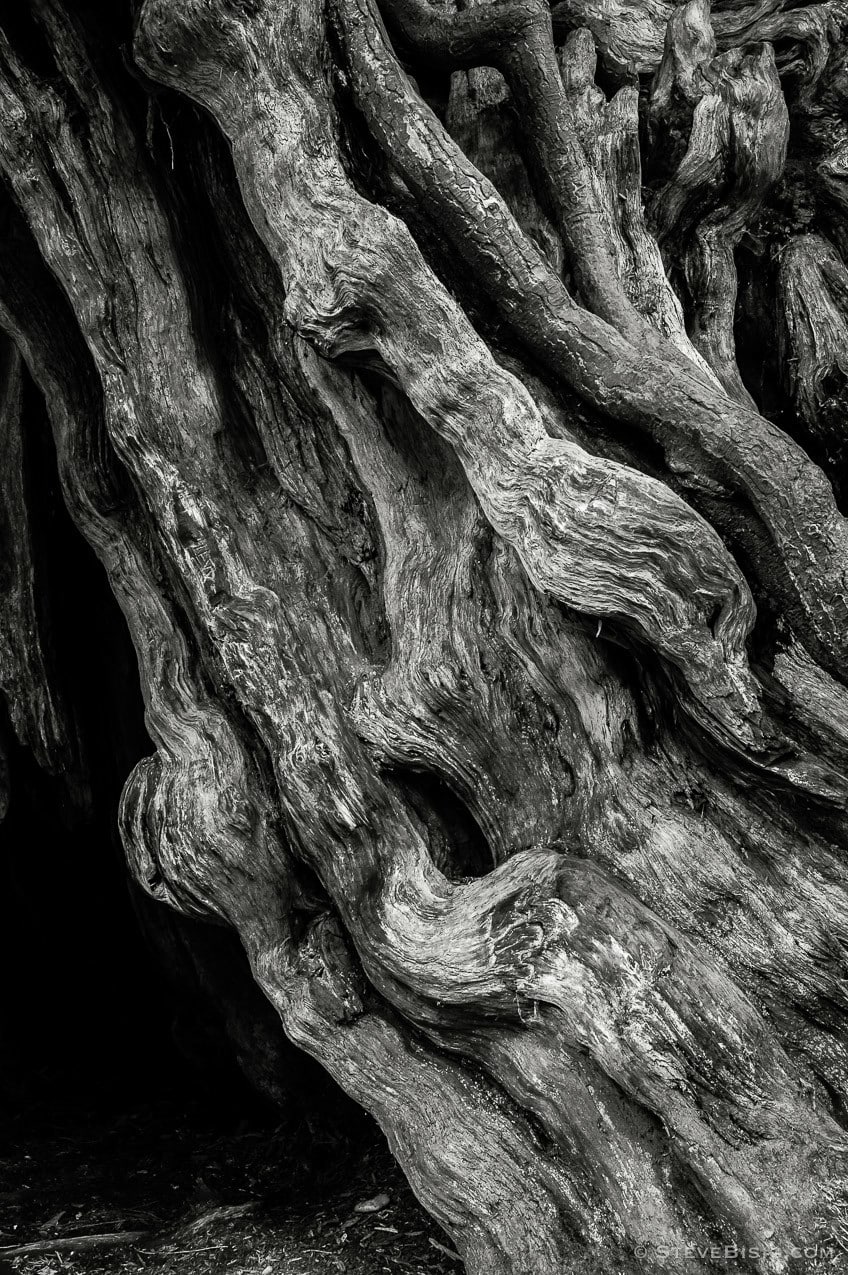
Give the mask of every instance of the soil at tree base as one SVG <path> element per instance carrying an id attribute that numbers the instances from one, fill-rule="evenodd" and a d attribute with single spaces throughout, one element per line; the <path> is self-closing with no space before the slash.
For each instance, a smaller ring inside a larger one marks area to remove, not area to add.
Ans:
<path id="1" fill-rule="evenodd" d="M 367 1121 L 342 1131 L 280 1121 L 277 1114 L 251 1106 L 223 1114 L 211 1098 L 166 1093 L 115 1111 L 93 1100 L 76 1104 L 53 1098 L 22 1106 L 0 1132 L 0 1245 L 9 1246 L 127 1230 L 149 1232 L 150 1238 L 129 1245 L 85 1252 L 45 1252 L 11 1258 L 0 1253 L 0 1270 L 29 1275 L 124 1275 L 151 1271 L 163 1275 L 350 1275 L 444 1275 L 464 1269 L 448 1252 L 450 1241 L 421 1209 L 393 1160 L 378 1129 Z"/>

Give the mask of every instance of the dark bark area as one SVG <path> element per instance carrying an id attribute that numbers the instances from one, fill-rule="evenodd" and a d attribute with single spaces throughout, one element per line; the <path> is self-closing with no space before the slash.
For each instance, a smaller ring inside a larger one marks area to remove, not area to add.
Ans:
<path id="1" fill-rule="evenodd" d="M 843 168 L 846 5 L 573 4 L 339 0 L 147 0 L 132 13 L 38 0 L 0 24 L 2 397 L 0 684 L 18 746 L 59 776 L 96 773 L 60 673 L 38 546 L 44 512 L 23 400 L 30 377 L 47 403 L 65 505 L 108 576 L 136 655 L 151 755 L 114 754 L 124 767 L 119 830 L 150 938 L 261 1090 L 282 1104 L 311 1082 L 306 1053 L 380 1122 L 417 1195 L 449 1233 L 472 1273 L 661 1270 L 697 1273 L 727 1265 L 764 1272 L 832 1270 L 846 1252 L 848 842 L 848 532 L 843 514 L 846 287 Z"/>

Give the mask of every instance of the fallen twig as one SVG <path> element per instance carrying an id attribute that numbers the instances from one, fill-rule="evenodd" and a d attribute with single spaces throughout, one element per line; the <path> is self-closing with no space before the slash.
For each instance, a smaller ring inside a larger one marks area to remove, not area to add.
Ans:
<path id="1" fill-rule="evenodd" d="M 259 1201 L 253 1200 L 242 1204 L 218 1206 L 185 1223 L 180 1223 L 169 1229 L 168 1234 L 175 1239 L 189 1236 L 201 1230 L 208 1225 L 218 1222 L 232 1220 L 245 1216 L 257 1209 Z"/>
<path id="2" fill-rule="evenodd" d="M 183 1248 L 174 1248 L 169 1244 L 164 1246 L 168 1255 L 190 1255 L 202 1252 L 213 1251 L 221 1251 L 227 1248 L 227 1244 L 219 1244 L 193 1247 L 189 1249 Z M 162 1256 L 162 1250 L 142 1250 L 147 1255 Z"/>
<path id="3" fill-rule="evenodd" d="M 428 1237 L 429 1242 L 433 1247 L 454 1260 L 461 1262 L 462 1260 L 460 1254 L 437 1241 L 431 1237 Z"/>
<path id="4" fill-rule="evenodd" d="M 151 1233 L 147 1231 L 121 1231 L 109 1233 L 60 1237 L 0 1248 L 0 1253 L 7 1257 L 14 1256 L 36 1255 L 46 1253 L 76 1251 L 133 1244 L 150 1238 Z"/>
<path id="5" fill-rule="evenodd" d="M 242 1217 L 256 1209 L 259 1201 L 250 1201 L 244 1204 L 216 1207 L 187 1222 L 178 1224 L 157 1232 L 150 1229 L 59 1237 L 31 1242 L 26 1244 L 0 1247 L 0 1254 L 9 1257 L 73 1251 L 137 1244 L 142 1242 L 161 1246 L 191 1237 L 210 1224 Z"/>

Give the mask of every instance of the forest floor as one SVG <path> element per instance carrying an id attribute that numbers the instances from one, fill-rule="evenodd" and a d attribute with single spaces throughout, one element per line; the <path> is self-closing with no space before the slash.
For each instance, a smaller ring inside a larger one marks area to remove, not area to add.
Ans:
<path id="1" fill-rule="evenodd" d="M 44 1101 L 18 1112 L 0 1133 L 0 1275 L 137 1275 L 344 1275 L 462 1275 L 462 1263 L 450 1253 L 450 1242 L 414 1199 L 376 1126 L 364 1122 L 351 1133 L 283 1124 L 263 1109 L 221 1114 L 207 1097 L 159 1095 L 128 1109 L 113 1110 L 95 1101 L 78 1104 Z M 35 1243 L 38 1251 L 13 1256 L 11 1247 Z M 110 1238 L 122 1232 L 136 1234 L 115 1244 Z"/>

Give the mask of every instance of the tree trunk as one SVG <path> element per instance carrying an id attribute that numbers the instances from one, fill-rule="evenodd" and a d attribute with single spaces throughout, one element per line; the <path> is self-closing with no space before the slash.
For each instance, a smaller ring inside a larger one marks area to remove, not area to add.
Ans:
<path id="1" fill-rule="evenodd" d="M 45 767 L 65 767 L 73 727 L 54 688 L 22 467 L 22 385 L 31 375 L 49 407 L 66 506 L 104 565 L 136 650 L 153 753 L 128 775 L 120 807 L 120 833 L 133 876 L 154 899 L 233 930 L 288 1037 L 377 1118 L 414 1189 L 478 1275 L 585 1271 L 834 1270 L 848 1247 L 848 822 L 848 526 L 839 504 L 846 491 L 848 4 L 604 2 L 362 0 L 145 0 L 132 15 L 120 6 L 33 0 L 0 23 L 3 381 L 1 681 L 14 730 Z M 195 963 L 251 1072 L 285 1102 L 287 1058 L 257 1029 L 231 946 L 196 943 Z M 190 924 L 164 946 L 193 950 Z"/>

